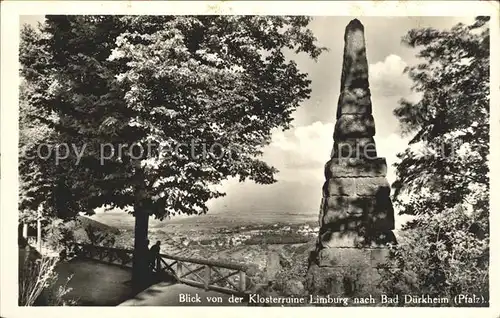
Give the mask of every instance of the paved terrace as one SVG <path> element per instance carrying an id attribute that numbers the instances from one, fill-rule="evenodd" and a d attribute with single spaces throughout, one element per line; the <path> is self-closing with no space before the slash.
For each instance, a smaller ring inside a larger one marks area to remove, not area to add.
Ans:
<path id="1" fill-rule="evenodd" d="M 212 306 L 247 306 L 244 304 L 235 302 L 230 289 L 218 287 L 216 283 L 222 281 L 228 282 L 228 278 L 243 274 L 240 278 L 244 278 L 244 273 L 238 272 L 238 268 L 225 268 L 218 263 L 213 264 L 207 261 L 184 258 L 175 259 L 173 263 L 167 259 L 161 259 L 163 269 L 172 269 L 177 277 L 177 282 L 161 282 L 153 285 L 136 295 L 133 294 L 131 281 L 132 271 L 130 267 L 117 265 L 117 263 L 130 263 L 131 251 L 90 246 L 82 246 L 80 251 L 84 257 L 78 257 L 68 262 L 61 263 L 57 266 L 58 278 L 58 285 L 63 285 L 71 278 L 66 286 L 72 289 L 65 297 L 76 301 L 78 305 L 85 306 Z M 128 259 L 119 258 L 128 255 Z M 230 287 L 235 287 L 234 280 Z M 221 272 L 228 269 L 230 272 Z M 235 290 L 235 295 L 240 291 Z"/>

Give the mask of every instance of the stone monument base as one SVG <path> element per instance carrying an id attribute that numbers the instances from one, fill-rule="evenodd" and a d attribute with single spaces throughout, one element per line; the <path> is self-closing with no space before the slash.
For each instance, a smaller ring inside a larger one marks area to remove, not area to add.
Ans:
<path id="1" fill-rule="evenodd" d="M 377 270 L 377 265 L 384 263 L 389 255 L 389 249 L 384 247 L 334 247 L 322 249 L 318 252 L 315 251 L 311 253 L 309 269 L 306 278 L 306 288 L 311 295 L 351 296 L 361 296 L 370 294 L 375 296 L 378 292 L 377 286 L 380 280 L 380 276 Z"/>

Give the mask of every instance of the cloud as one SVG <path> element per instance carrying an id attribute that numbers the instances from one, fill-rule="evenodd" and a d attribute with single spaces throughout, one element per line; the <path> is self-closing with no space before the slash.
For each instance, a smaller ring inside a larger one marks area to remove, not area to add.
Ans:
<path id="1" fill-rule="evenodd" d="M 393 133 L 385 137 L 374 136 L 378 156 L 386 158 L 387 166 L 387 177 L 388 181 L 392 184 L 396 178 L 395 169 L 392 165 L 398 161 L 397 154 L 405 150 L 408 144 L 410 138 L 406 137 L 402 137 L 398 134 Z"/>
<path id="2" fill-rule="evenodd" d="M 333 147 L 333 138 L 334 124 L 317 121 L 309 125 L 297 127 L 289 131 L 284 132 L 280 131 L 274 132 L 270 146 L 265 151 L 266 161 L 273 165 L 280 170 L 279 178 L 283 178 L 287 180 L 298 180 L 300 176 L 305 175 L 308 180 L 323 179 L 323 168 L 325 163 L 329 160 L 332 147 Z M 386 136 L 375 136 L 375 139 L 378 155 L 386 158 L 388 166 L 388 178 L 391 183 L 395 180 L 394 168 L 392 166 L 397 160 L 397 154 L 405 149 L 408 143 L 408 139 L 401 137 L 399 134 L 393 133 Z"/>
<path id="3" fill-rule="evenodd" d="M 391 54 L 385 58 L 385 60 L 369 65 L 369 73 L 370 85 L 373 95 L 384 96 L 406 96 L 411 94 L 411 90 L 412 82 L 408 75 L 404 73 L 404 70 L 408 65 L 402 58 L 397 55 Z"/>
<path id="4" fill-rule="evenodd" d="M 313 163 L 316 162 L 324 163 L 330 153 L 333 143 L 333 135 L 334 123 L 328 123 L 326 124 L 318 121 L 309 125 L 296 127 L 289 131 L 276 131 L 273 133 L 272 140 L 270 147 L 283 151 L 288 152 L 290 156 L 286 156 L 291 164 L 306 161 Z"/>

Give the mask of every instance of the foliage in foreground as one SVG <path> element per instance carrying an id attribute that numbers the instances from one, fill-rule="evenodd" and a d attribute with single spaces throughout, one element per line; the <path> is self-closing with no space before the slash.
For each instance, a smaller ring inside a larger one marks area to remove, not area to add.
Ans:
<path id="1" fill-rule="evenodd" d="M 489 170 L 488 166 L 489 144 L 489 43 L 488 17 L 477 17 L 475 23 L 469 26 L 460 24 L 449 30 L 441 31 L 430 28 L 411 30 L 404 39 L 409 46 L 421 48 L 418 55 L 424 62 L 407 70 L 414 83 L 414 90 L 422 95 L 422 99 L 416 103 L 403 100 L 395 113 L 400 120 L 403 130 L 414 136 L 405 152 L 399 154 L 400 161 L 397 165 L 397 179 L 393 186 L 395 190 L 395 203 L 399 205 L 402 214 L 414 215 L 414 219 L 404 228 L 400 245 L 392 247 L 391 260 L 382 271 L 384 291 L 390 294 L 419 294 L 424 293 L 434 296 L 453 298 L 456 294 L 473 293 L 488 300 L 489 236 Z"/>
<path id="2" fill-rule="evenodd" d="M 18 306 L 34 306 L 38 305 L 47 306 L 61 306 L 74 304 L 73 300 L 66 300 L 64 296 L 72 290 L 66 286 L 71 278 L 70 276 L 65 283 L 61 285 L 57 284 L 58 280 L 58 275 L 55 269 L 58 261 L 58 257 L 51 257 L 36 255 L 36 252 L 29 246 L 26 250 L 20 249 L 19 277 L 18 278 L 19 285 Z"/>
<path id="3" fill-rule="evenodd" d="M 486 302 L 489 296 L 488 257 L 488 241 L 482 236 L 478 236 L 473 232 L 475 214 L 462 210 L 452 210 L 430 216 L 425 222 L 425 226 L 406 230 L 399 244 L 391 249 L 391 260 L 382 271 L 381 287 L 383 291 L 393 295 L 417 295 L 422 294 L 434 297 L 446 297 L 452 302 L 455 295 L 462 294 L 482 296 Z M 479 305 L 486 306 L 487 302 Z M 470 306 L 475 304 L 461 304 Z"/>
<path id="4" fill-rule="evenodd" d="M 59 219 L 51 219 L 45 230 L 46 244 L 47 242 L 49 248 L 58 252 L 69 249 L 72 243 L 84 243 L 99 246 L 104 246 L 113 247 L 115 244 L 117 236 L 120 232 L 115 228 L 111 227 L 96 221 L 83 217 L 78 217 L 66 221 Z"/>

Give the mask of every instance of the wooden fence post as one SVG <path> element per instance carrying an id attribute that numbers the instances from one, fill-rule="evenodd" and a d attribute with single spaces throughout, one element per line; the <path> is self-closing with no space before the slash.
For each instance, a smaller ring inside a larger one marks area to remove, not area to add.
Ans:
<path id="1" fill-rule="evenodd" d="M 246 289 L 246 273 L 244 271 L 240 271 L 239 283 L 239 288 L 241 292 L 244 292 Z"/>
<path id="2" fill-rule="evenodd" d="M 178 261 L 177 264 L 177 275 L 180 279 L 182 275 L 182 265 L 180 261 Z"/>
<path id="3" fill-rule="evenodd" d="M 210 283 L 211 273 L 211 269 L 210 265 L 205 265 L 205 290 L 208 290 Z"/>

